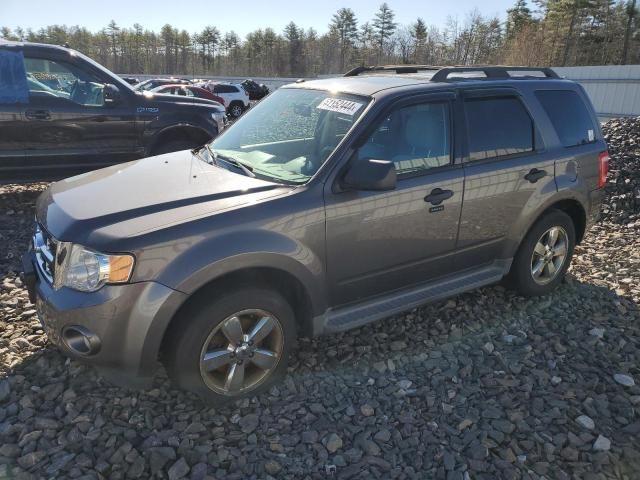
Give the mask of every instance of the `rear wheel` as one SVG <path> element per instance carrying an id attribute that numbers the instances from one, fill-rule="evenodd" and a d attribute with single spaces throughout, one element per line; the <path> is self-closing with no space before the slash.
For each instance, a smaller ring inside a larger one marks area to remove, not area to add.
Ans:
<path id="1" fill-rule="evenodd" d="M 248 395 L 253 395 L 265 390 L 278 381 L 286 370 L 288 356 L 295 342 L 294 316 L 291 307 L 283 297 L 275 291 L 259 288 L 246 288 L 221 295 L 213 300 L 203 300 L 186 311 L 180 322 L 181 329 L 172 333 L 175 337 L 168 352 L 167 367 L 170 376 L 177 386 L 193 391 L 209 402 L 216 404 Z"/>
<path id="2" fill-rule="evenodd" d="M 526 235 L 514 259 L 508 278 L 509 284 L 519 293 L 525 296 L 543 295 L 553 291 L 562 280 L 569 266 L 575 245 L 575 229 L 572 219 L 564 212 L 557 210 L 553 210 L 541 217 Z"/>
<path id="3" fill-rule="evenodd" d="M 241 116 L 244 110 L 244 109 L 243 105 L 239 102 L 235 102 L 230 105 L 229 110 L 230 115 L 234 118 L 237 118 Z"/>

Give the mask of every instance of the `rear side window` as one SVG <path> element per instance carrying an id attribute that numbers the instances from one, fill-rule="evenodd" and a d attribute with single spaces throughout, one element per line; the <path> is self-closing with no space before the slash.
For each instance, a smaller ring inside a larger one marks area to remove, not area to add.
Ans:
<path id="1" fill-rule="evenodd" d="M 469 145 L 469 154 L 470 160 L 480 160 L 534 151 L 534 127 L 533 122 L 527 111 L 519 100 L 514 97 L 493 97 L 490 98 L 469 99 L 465 101 L 465 108 L 467 121 Z"/>
<path id="2" fill-rule="evenodd" d="M 595 129 L 589 112 L 584 102 L 576 92 L 568 90 L 541 90 L 536 92 L 536 96 L 550 119 L 557 133 L 561 143 L 565 147 L 570 147 L 594 142 L 596 140 L 595 135 Z"/>
<path id="3" fill-rule="evenodd" d="M 216 93 L 237 93 L 238 91 L 234 86 L 220 84 L 215 86 L 214 91 Z"/>

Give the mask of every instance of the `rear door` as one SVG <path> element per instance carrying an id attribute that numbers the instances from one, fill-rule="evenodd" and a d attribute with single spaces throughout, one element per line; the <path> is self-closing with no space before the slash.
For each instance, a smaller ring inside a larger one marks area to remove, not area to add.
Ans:
<path id="1" fill-rule="evenodd" d="M 504 252 L 514 245 L 510 233 L 526 228 L 527 207 L 533 204 L 538 205 L 545 194 L 556 191 L 554 176 L 554 158 L 545 148 L 540 134 L 524 98 L 515 90 L 507 88 L 488 89 L 478 88 L 463 91 L 467 145 L 464 162 L 465 178 L 464 204 L 462 210 L 457 248 L 461 251 L 458 260 L 468 267 L 480 266 L 506 256 Z"/>
<path id="2" fill-rule="evenodd" d="M 397 187 L 391 191 L 353 191 L 334 193 L 330 184 L 325 187 L 327 226 L 327 267 L 329 278 L 331 306 L 336 306 L 431 280 L 455 272 L 453 257 L 455 246 L 463 192 L 464 174 L 462 166 L 453 163 L 453 106 L 454 94 L 449 93 L 398 105 L 379 119 L 350 161 L 369 159 L 394 161 L 398 178 Z"/>
<path id="3" fill-rule="evenodd" d="M 104 100 L 103 90 L 105 81 L 90 70 L 82 68 L 70 61 L 46 58 L 33 54 L 25 53 L 25 64 L 29 89 L 29 102 L 25 114 L 27 147 L 25 165 L 31 168 L 52 170 L 77 169 L 89 169 L 137 157 L 139 139 L 136 128 L 136 111 L 125 91 L 120 102 L 113 105 L 107 105 Z M 56 83 L 51 86 L 51 79 L 56 79 Z"/>

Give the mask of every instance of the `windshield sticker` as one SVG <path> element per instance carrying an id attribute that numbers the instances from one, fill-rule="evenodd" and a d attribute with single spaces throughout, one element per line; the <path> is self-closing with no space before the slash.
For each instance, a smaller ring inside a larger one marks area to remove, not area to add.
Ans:
<path id="1" fill-rule="evenodd" d="M 595 133 L 593 129 L 588 129 L 588 140 L 589 142 L 593 142 L 595 139 Z"/>
<path id="2" fill-rule="evenodd" d="M 363 104 L 358 102 L 353 101 L 334 98 L 326 98 L 316 107 L 319 109 L 327 110 L 349 115 L 353 115 L 361 108 Z"/>

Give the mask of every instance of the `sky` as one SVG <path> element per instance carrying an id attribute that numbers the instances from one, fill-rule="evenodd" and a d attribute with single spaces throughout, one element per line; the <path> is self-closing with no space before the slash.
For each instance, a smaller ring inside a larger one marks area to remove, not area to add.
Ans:
<path id="1" fill-rule="evenodd" d="M 105 1 L 81 0 L 0 0 L 0 26 L 17 27 L 37 29 L 51 24 L 79 25 L 94 31 L 102 30 L 113 18 L 120 27 L 131 27 L 136 21 L 148 29 L 158 31 L 167 23 L 191 33 L 202 30 L 206 25 L 213 25 L 223 32 L 233 30 L 243 37 L 248 33 L 259 28 L 271 27 L 279 33 L 290 20 L 306 29 L 312 27 L 320 33 L 326 32 L 331 16 L 341 7 L 353 8 L 360 23 L 372 19 L 383 0 L 368 1 L 362 0 L 241 0 L 237 1 L 193 0 L 109 0 Z M 396 13 L 396 22 L 403 24 L 413 23 L 417 17 L 422 17 L 428 25 L 444 26 L 449 15 L 463 22 L 470 11 L 477 8 L 484 16 L 498 16 L 504 20 L 506 10 L 514 4 L 516 0 L 387 0 L 388 5 Z"/>

